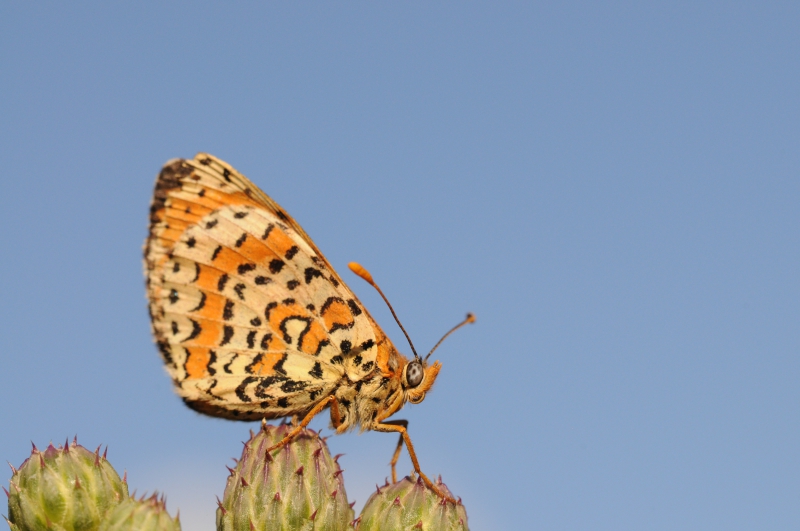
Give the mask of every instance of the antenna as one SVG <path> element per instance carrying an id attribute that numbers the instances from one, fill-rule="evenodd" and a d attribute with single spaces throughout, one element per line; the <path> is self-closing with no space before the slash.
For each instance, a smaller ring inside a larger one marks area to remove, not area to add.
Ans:
<path id="1" fill-rule="evenodd" d="M 465 319 L 460 323 L 447 332 L 437 343 L 431 350 L 424 359 L 425 363 L 431 355 L 441 344 L 448 336 L 458 329 L 467 324 L 475 323 L 476 319 L 473 313 L 468 313 Z"/>
<path id="2" fill-rule="evenodd" d="M 353 272 L 367 282 L 377 290 L 389 308 L 398 325 L 403 332 L 407 340 L 416 359 L 421 360 L 409 336 L 388 300 L 382 291 L 373 279 L 372 275 L 362 266 L 355 262 L 351 262 L 347 265 Z"/>

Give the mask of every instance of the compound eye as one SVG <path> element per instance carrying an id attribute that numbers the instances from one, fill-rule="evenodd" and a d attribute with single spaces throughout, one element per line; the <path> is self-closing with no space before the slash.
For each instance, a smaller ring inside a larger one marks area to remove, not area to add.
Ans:
<path id="1" fill-rule="evenodd" d="M 407 365 L 406 370 L 406 380 L 408 388 L 414 388 L 418 386 L 423 379 L 424 373 L 422 366 L 422 364 L 417 361 L 412 361 Z"/>

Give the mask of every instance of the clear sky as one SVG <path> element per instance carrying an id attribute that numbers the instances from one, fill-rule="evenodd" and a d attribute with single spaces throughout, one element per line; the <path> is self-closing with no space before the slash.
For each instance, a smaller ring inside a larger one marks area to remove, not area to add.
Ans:
<path id="1" fill-rule="evenodd" d="M 0 3 L 0 159 L 2 163 L 0 293 L 0 458 L 19 465 L 33 440 L 40 447 L 76 434 L 87 447 L 108 443 L 110 460 L 137 491 L 165 490 L 171 512 L 180 507 L 184 531 L 212 531 L 216 495 L 222 495 L 228 460 L 238 454 L 251 426 L 202 417 L 186 409 L 174 395 L 150 337 L 140 257 L 154 177 L 166 160 L 208 151 L 230 162 L 285 207 L 311 236 L 402 350 L 406 343 L 377 294 L 345 268 L 354 259 L 373 272 L 422 351 L 471 310 L 479 321 L 448 340 L 435 356 L 444 364 L 436 385 L 423 403 L 403 410 L 424 471 L 440 475 L 467 507 L 472 530 L 534 529 L 551 530 L 797 529 L 800 525 L 800 296 L 798 230 L 800 226 L 800 5 L 796 2 L 500 2 L 260 3 L 254 2 Z M 348 494 L 361 505 L 386 474 L 395 436 L 376 433 L 330 437 L 329 444 L 342 458 Z"/>

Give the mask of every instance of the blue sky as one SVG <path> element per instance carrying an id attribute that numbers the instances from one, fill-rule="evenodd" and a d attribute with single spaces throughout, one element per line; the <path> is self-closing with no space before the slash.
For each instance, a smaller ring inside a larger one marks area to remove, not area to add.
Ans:
<path id="1" fill-rule="evenodd" d="M 0 152 L 2 163 L 0 294 L 1 458 L 18 465 L 29 452 L 29 439 L 41 446 L 76 434 L 88 446 L 108 444 L 111 463 L 128 473 L 132 489 L 165 491 L 188 531 L 213 530 L 214 496 L 221 495 L 230 458 L 238 455 L 250 425 L 205 418 L 187 410 L 173 394 L 150 337 L 140 258 L 153 180 L 164 161 L 206 150 L 231 163 L 278 201 L 299 221 L 402 350 L 408 349 L 379 296 L 346 269 L 347 261 L 361 261 L 383 287 L 421 351 L 471 310 L 479 321 L 449 339 L 437 353 L 444 367 L 425 403 L 403 409 L 424 470 L 442 476 L 452 491 L 464 499 L 472 529 L 787 529 L 800 527 L 800 398 L 798 240 L 800 221 L 800 6 L 792 2 L 735 2 L 275 3 L 146 2 L 127 5 L 96 2 L 64 4 L 4 3 L 0 7 Z M 348 494 L 361 505 L 387 473 L 395 436 L 369 433 L 330 437 L 329 444 L 342 458 Z"/>

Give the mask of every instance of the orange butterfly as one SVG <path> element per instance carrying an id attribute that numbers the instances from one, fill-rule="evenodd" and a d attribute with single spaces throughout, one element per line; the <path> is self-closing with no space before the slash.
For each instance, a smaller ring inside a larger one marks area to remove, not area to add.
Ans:
<path id="1" fill-rule="evenodd" d="M 399 352 L 303 230 L 278 204 L 225 162 L 202 152 L 193 159 L 168 161 L 157 178 L 151 209 L 149 234 L 144 248 L 146 280 L 153 334 L 176 391 L 188 406 L 207 415 L 239 420 L 256 420 L 295 416 L 303 421 L 271 451 L 284 445 L 325 408 L 330 408 L 331 424 L 338 434 L 353 428 L 400 433 L 400 439 L 391 462 L 393 482 L 396 478 L 395 466 L 404 442 L 416 471 L 428 487 L 453 503 L 421 470 L 403 420 L 386 420 L 407 402 L 420 403 L 433 384 L 442 365 L 437 361 L 430 365 L 415 353 L 411 362 Z M 382 293 L 364 268 L 351 262 L 350 268 Z M 475 318 L 471 316 L 448 332 L 443 338 Z"/>

